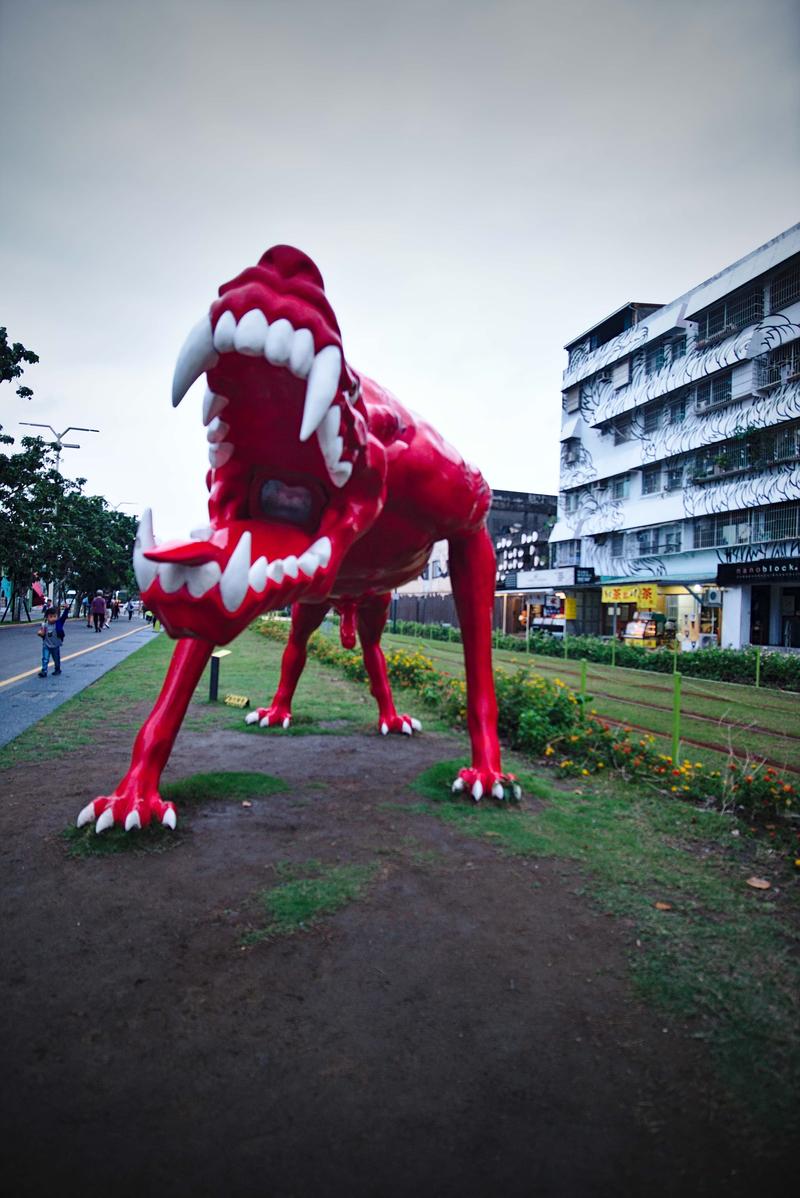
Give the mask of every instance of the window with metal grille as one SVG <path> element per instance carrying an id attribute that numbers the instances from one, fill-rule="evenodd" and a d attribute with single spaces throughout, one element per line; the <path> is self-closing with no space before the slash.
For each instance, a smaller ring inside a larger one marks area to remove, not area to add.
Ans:
<path id="1" fill-rule="evenodd" d="M 642 495 L 648 495 L 654 494 L 661 491 L 661 466 L 657 465 L 645 468 L 642 472 Z"/>
<path id="2" fill-rule="evenodd" d="M 623 499 L 628 497 L 630 486 L 630 478 L 628 474 L 615 476 L 611 481 L 611 491 L 614 499 Z"/>
<path id="3" fill-rule="evenodd" d="M 654 432 L 659 428 L 661 419 L 661 412 L 662 410 L 660 405 L 651 405 L 644 409 L 643 418 L 643 426 L 645 434 Z"/>
<path id="4" fill-rule="evenodd" d="M 662 343 L 653 347 L 647 349 L 645 355 L 645 370 L 648 375 L 658 372 L 664 367 L 666 359 L 665 347 Z"/>
<path id="5" fill-rule="evenodd" d="M 770 285 L 770 311 L 774 313 L 790 305 L 800 299 L 800 255 L 772 279 Z"/>
<path id="6" fill-rule="evenodd" d="M 666 489 L 671 491 L 681 489 L 683 485 L 683 480 L 684 470 L 682 464 L 669 464 L 666 469 Z"/>
<path id="7" fill-rule="evenodd" d="M 778 347 L 766 354 L 761 355 L 756 359 L 755 376 L 755 385 L 758 390 L 765 390 L 789 382 L 793 382 L 800 378 L 800 341 L 794 341 Z"/>
<path id="8" fill-rule="evenodd" d="M 702 349 L 705 344 L 728 336 L 749 324 L 762 319 L 764 312 L 764 296 L 763 289 L 760 285 L 727 297 L 723 300 L 696 314 L 691 318 L 697 322 L 697 346 Z"/>
<path id="9" fill-rule="evenodd" d="M 624 443 L 631 439 L 631 421 L 629 417 L 618 420 L 614 427 L 614 444 L 617 445 Z"/>
<path id="10" fill-rule="evenodd" d="M 624 555 L 624 533 L 620 532 L 614 532 L 611 537 L 610 549 L 612 557 L 619 557 Z"/>
<path id="11" fill-rule="evenodd" d="M 653 529 L 647 529 L 636 532 L 635 537 L 635 556 L 641 557 L 654 555 L 658 553 L 658 540 L 657 531 Z"/>
<path id="12" fill-rule="evenodd" d="M 687 348 L 687 339 L 686 334 L 673 338 L 671 345 L 671 359 L 673 362 L 685 356 Z"/>
<path id="13" fill-rule="evenodd" d="M 556 562 L 558 566 L 563 566 L 576 565 L 580 564 L 580 540 L 573 540 L 558 543 L 555 547 Z"/>
<path id="14" fill-rule="evenodd" d="M 685 420 L 687 407 L 686 400 L 680 400 L 672 403 L 669 407 L 669 422 L 672 424 L 682 424 Z"/>
<path id="15" fill-rule="evenodd" d="M 682 530 L 680 525 L 677 524 L 669 526 L 665 526 L 661 531 L 662 553 L 677 553 L 681 551 L 682 543 Z"/>
<path id="16" fill-rule="evenodd" d="M 732 371 L 726 371 L 712 377 L 708 378 L 697 384 L 695 391 L 695 404 L 698 412 L 730 402 L 732 393 Z"/>
<path id="17" fill-rule="evenodd" d="M 792 502 L 754 509 L 720 514 L 696 519 L 694 527 L 694 548 L 730 547 L 755 542 L 777 541 L 797 537 L 800 533 L 800 503 Z"/>
<path id="18" fill-rule="evenodd" d="M 562 444 L 562 459 L 564 463 L 568 465 L 577 462 L 579 454 L 580 442 L 580 438 L 568 438 Z"/>

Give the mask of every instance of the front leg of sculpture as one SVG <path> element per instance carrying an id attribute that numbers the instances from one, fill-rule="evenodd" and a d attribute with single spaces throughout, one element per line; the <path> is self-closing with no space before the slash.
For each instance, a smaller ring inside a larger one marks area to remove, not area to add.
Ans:
<path id="1" fill-rule="evenodd" d="M 461 770 L 453 785 L 455 793 L 468 790 L 477 802 L 486 793 L 498 799 L 521 797 L 521 792 L 514 775 L 502 773 L 497 728 L 497 709 L 492 668 L 491 642 L 496 562 L 493 545 L 486 528 L 482 526 L 477 531 L 449 539 L 449 567 L 462 635 L 466 671 L 468 728 L 472 750 L 472 766 Z"/>
<path id="2" fill-rule="evenodd" d="M 391 594 L 382 594 L 360 601 L 357 611 L 357 624 L 364 662 L 370 682 L 370 690 L 378 705 L 379 717 L 379 729 L 382 734 L 401 733 L 409 736 L 423 729 L 420 721 L 406 714 L 398 714 L 395 707 L 383 652 L 379 643 L 386 623 Z"/>
<path id="3" fill-rule="evenodd" d="M 176 823 L 175 804 L 163 801 L 158 791 L 160 776 L 168 759 L 192 695 L 214 648 L 211 642 L 183 638 L 177 644 L 160 694 L 150 715 L 142 727 L 135 741 L 129 770 L 112 794 L 96 798 L 83 809 L 77 819 L 78 827 L 96 820 L 96 832 L 100 833 L 115 824 L 123 825 L 126 831 L 146 826 L 153 819 L 174 830 Z"/>
<path id="4" fill-rule="evenodd" d="M 307 661 L 307 646 L 309 638 L 321 625 L 329 609 L 329 603 L 313 604 L 295 603 L 292 607 L 290 635 L 282 658 L 279 684 L 270 706 L 266 708 L 260 707 L 247 715 L 245 723 L 250 724 L 258 723 L 261 727 L 280 726 L 287 730 L 291 721 L 291 704 L 299 679 Z"/>

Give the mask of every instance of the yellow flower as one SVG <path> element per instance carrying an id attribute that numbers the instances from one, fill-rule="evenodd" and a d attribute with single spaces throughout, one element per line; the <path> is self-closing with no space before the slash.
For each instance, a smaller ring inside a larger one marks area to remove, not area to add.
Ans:
<path id="1" fill-rule="evenodd" d="M 584 776 L 589 776 L 589 771 L 585 768 L 581 770 L 581 774 Z"/>
<path id="2" fill-rule="evenodd" d="M 548 744 L 545 750 L 545 757 L 553 756 L 555 751 L 552 746 Z"/>

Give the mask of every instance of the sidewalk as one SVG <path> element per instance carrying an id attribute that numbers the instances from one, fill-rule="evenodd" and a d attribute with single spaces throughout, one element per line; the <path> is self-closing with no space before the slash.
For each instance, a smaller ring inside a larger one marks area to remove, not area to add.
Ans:
<path id="1" fill-rule="evenodd" d="M 120 632 L 108 630 L 105 638 L 99 645 L 87 636 L 75 636 L 74 630 L 81 627 L 76 620 L 72 626 L 69 647 L 63 657 L 63 673 L 57 677 L 50 673 L 46 679 L 39 678 L 35 672 L 0 686 L 0 747 L 6 744 L 22 732 L 88 686 L 148 642 L 154 634 L 151 625 L 143 623 L 131 628 L 119 621 Z M 29 667 L 34 667 L 39 644 L 33 637 L 34 651 Z M 33 631 L 37 625 L 25 626 Z M 3 670 L 2 675 L 12 672 Z"/>

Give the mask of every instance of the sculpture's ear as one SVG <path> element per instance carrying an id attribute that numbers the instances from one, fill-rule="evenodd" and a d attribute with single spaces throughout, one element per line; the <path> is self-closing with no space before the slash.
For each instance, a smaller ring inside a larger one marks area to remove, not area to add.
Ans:
<path id="1" fill-rule="evenodd" d="M 298 249 L 288 245 L 276 245 L 267 250 L 259 260 L 259 266 L 272 268 L 284 279 L 299 277 L 310 282 L 324 292 L 324 282 L 321 273 L 316 265 L 310 257 Z"/>

